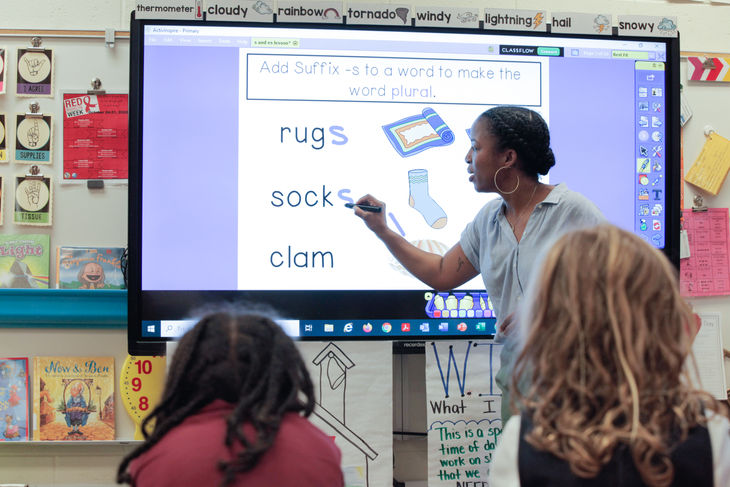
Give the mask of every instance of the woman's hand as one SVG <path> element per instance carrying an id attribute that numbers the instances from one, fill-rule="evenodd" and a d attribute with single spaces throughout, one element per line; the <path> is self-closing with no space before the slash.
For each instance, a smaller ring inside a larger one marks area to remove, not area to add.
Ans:
<path id="1" fill-rule="evenodd" d="M 382 208 L 380 212 L 365 211 L 356 206 L 354 209 L 354 213 L 364 221 L 367 227 L 377 235 L 380 236 L 387 230 L 387 224 L 385 214 L 385 203 L 376 199 L 372 195 L 368 194 L 356 201 L 356 204 L 361 204 L 366 205 L 377 206 Z"/>

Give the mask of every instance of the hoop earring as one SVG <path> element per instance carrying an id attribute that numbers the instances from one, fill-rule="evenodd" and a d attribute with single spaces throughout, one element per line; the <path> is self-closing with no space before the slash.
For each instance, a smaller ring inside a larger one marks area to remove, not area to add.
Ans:
<path id="1" fill-rule="evenodd" d="M 506 195 L 512 194 L 518 190 L 520 182 L 519 175 L 517 175 L 517 184 L 513 190 L 508 192 L 502 190 L 499 186 L 497 182 L 497 176 L 501 170 L 507 169 L 507 167 L 506 166 L 502 166 L 495 172 L 494 177 L 494 184 L 499 193 Z"/>

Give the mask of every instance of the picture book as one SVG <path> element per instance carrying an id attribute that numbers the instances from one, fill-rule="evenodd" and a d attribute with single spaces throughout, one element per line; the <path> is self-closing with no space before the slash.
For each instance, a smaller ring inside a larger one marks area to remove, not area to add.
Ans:
<path id="1" fill-rule="evenodd" d="M 125 289 L 125 284 L 121 264 L 124 247 L 80 247 L 62 246 L 57 248 L 56 269 L 56 287 L 60 289 Z"/>
<path id="2" fill-rule="evenodd" d="M 33 439 L 42 441 L 111 440 L 115 439 L 114 382 L 114 357 L 33 357 Z"/>
<path id="3" fill-rule="evenodd" d="M 0 288 L 49 288 L 50 246 L 50 235 L 32 234 L 25 235 L 17 234 L 0 235 Z"/>
<path id="4" fill-rule="evenodd" d="M 28 417 L 29 406 L 28 401 L 28 358 L 0 358 L 0 441 L 25 441 L 29 440 Z"/>

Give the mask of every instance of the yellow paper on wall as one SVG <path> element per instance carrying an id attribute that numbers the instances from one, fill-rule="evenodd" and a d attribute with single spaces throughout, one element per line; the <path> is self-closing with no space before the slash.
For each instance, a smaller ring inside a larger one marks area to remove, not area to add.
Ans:
<path id="1" fill-rule="evenodd" d="M 730 141 L 720 136 L 715 133 L 711 133 L 708 137 L 702 150 L 685 177 L 685 181 L 694 185 L 716 196 L 723 183 L 730 168 Z"/>

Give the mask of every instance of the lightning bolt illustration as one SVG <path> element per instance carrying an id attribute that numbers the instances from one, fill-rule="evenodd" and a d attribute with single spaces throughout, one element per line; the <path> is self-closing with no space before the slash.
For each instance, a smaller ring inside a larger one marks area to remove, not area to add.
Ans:
<path id="1" fill-rule="evenodd" d="M 535 16 L 533 20 L 534 20 L 534 25 L 533 29 L 537 29 L 538 26 L 542 24 L 544 18 L 543 17 L 542 13 L 538 12 Z"/>

